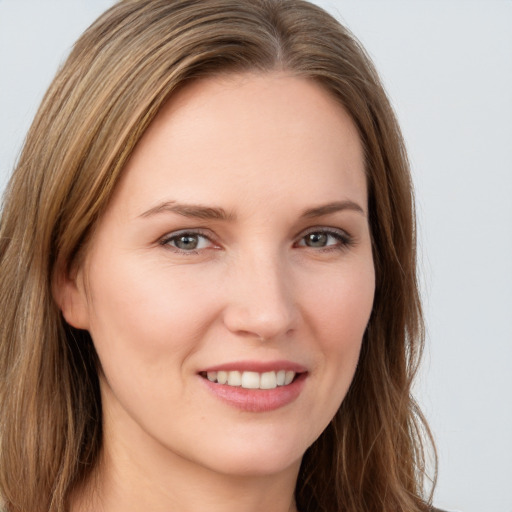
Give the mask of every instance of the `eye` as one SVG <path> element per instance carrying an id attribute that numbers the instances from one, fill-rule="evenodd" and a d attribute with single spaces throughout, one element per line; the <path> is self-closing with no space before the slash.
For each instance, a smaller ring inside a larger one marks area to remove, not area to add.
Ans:
<path id="1" fill-rule="evenodd" d="M 304 247 L 324 249 L 329 249 L 344 248 L 352 243 L 351 237 L 344 231 L 331 228 L 329 229 L 315 229 L 302 236 L 302 237 L 296 245 L 300 247 Z"/>
<path id="2" fill-rule="evenodd" d="M 195 231 L 180 231 L 182 232 L 172 233 L 161 240 L 160 244 L 175 249 L 179 252 L 186 252 L 191 253 L 214 246 L 213 243 L 207 236 Z"/>

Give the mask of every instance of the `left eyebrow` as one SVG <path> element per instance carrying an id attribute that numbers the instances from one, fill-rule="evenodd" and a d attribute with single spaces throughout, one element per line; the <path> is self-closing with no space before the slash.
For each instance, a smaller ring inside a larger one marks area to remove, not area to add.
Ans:
<path id="1" fill-rule="evenodd" d="M 306 218 L 310 218 L 319 217 L 337 212 L 339 211 L 348 210 L 354 211 L 361 214 L 366 217 L 366 214 L 364 210 L 360 205 L 353 201 L 349 200 L 344 200 L 346 201 L 341 201 L 329 203 L 324 205 L 307 209 L 302 213 L 301 217 Z"/>

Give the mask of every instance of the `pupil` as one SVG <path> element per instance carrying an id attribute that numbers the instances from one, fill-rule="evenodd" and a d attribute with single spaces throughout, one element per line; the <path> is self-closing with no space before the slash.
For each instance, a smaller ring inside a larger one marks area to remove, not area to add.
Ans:
<path id="1" fill-rule="evenodd" d="M 176 246 L 181 249 L 194 249 L 196 248 L 198 244 L 198 240 L 196 236 L 188 235 L 183 235 L 178 238 L 176 242 Z"/>
<path id="2" fill-rule="evenodd" d="M 323 233 L 312 233 L 308 235 L 306 242 L 308 246 L 313 247 L 323 247 L 326 245 L 327 241 L 327 234 Z"/>

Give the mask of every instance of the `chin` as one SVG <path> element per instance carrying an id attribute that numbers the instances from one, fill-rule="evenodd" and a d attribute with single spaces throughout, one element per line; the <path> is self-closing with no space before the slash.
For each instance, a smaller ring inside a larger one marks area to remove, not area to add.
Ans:
<path id="1" fill-rule="evenodd" d="M 288 472 L 297 473 L 302 459 L 302 455 L 293 457 L 288 455 L 264 454 L 261 453 L 256 456 L 250 453 L 245 454 L 238 454 L 220 461 L 209 467 L 216 473 L 232 476 L 247 477 L 264 477 L 276 475 Z"/>
<path id="2" fill-rule="evenodd" d="M 269 432 L 267 436 L 260 431 L 259 435 L 255 435 L 248 438 L 244 436 L 236 437 L 227 436 L 224 442 L 212 442 L 211 438 L 208 444 L 200 452 L 200 457 L 196 457 L 196 462 L 220 474 L 245 477 L 268 476 L 290 471 L 298 472 L 303 454 L 313 441 L 301 439 L 294 436 L 284 436 Z M 285 430 L 281 425 L 280 430 Z"/>

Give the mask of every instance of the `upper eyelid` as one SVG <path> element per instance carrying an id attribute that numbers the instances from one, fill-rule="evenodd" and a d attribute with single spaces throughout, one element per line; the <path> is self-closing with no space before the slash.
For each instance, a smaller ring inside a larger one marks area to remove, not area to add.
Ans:
<path id="1" fill-rule="evenodd" d="M 213 244 L 217 244 L 216 240 L 209 230 L 204 230 L 200 228 L 196 228 L 192 229 L 182 229 L 174 231 L 169 232 L 158 239 L 158 242 L 161 246 L 166 244 L 173 239 L 180 236 L 188 234 L 196 236 L 200 236 L 208 240 Z"/>
<path id="2" fill-rule="evenodd" d="M 312 233 L 318 232 L 327 233 L 327 234 L 331 233 L 345 236 L 348 238 L 352 238 L 352 235 L 345 229 L 327 226 L 313 226 L 315 227 L 308 228 L 298 233 L 295 239 L 299 239 Z"/>
<path id="3" fill-rule="evenodd" d="M 180 229 L 167 232 L 167 233 L 160 237 L 162 239 L 168 239 L 173 238 L 180 235 L 189 234 L 202 236 L 206 238 L 212 239 L 214 237 L 210 230 L 202 228 L 183 228 L 185 229 Z"/>
<path id="4" fill-rule="evenodd" d="M 345 232 L 345 230 L 340 228 L 333 227 L 327 226 L 312 226 L 314 227 L 307 228 L 304 230 L 300 232 L 303 233 L 309 233 L 318 231 L 325 232 Z"/>

